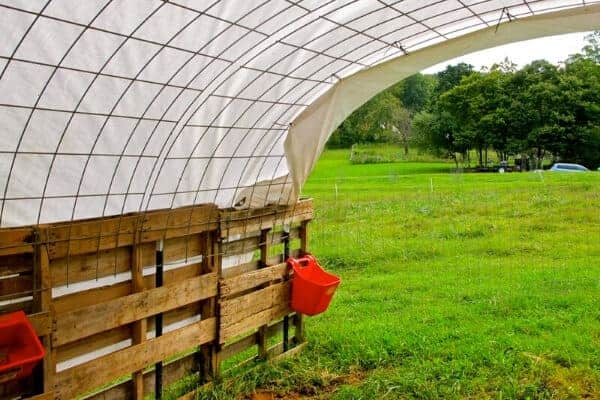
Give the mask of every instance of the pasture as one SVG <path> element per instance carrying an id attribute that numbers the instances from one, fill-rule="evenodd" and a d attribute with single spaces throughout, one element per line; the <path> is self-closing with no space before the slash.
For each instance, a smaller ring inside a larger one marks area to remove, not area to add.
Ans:
<path id="1" fill-rule="evenodd" d="M 350 164 L 348 150 L 325 151 L 302 194 L 315 198 L 316 219 L 311 224 L 310 248 L 326 268 L 341 276 L 343 281 L 328 312 L 305 322 L 309 344 L 300 356 L 277 364 L 259 365 L 238 375 L 225 376 L 223 383 L 206 388 L 201 398 L 418 399 L 516 399 L 559 399 L 600 398 L 600 173 L 572 174 L 543 173 L 477 174 L 453 174 L 453 162 L 406 162 L 386 164 Z"/>

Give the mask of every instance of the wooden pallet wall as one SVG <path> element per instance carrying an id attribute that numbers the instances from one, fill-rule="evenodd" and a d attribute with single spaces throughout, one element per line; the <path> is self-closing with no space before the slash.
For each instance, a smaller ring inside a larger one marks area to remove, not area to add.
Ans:
<path id="1" fill-rule="evenodd" d="M 289 207 L 270 207 L 252 210 L 219 210 L 213 204 L 59 224 L 0 230 L 0 313 L 25 310 L 46 347 L 47 355 L 32 377 L 21 382 L 0 382 L 0 399 L 16 395 L 53 399 L 87 398 L 94 399 L 136 399 L 155 394 L 157 375 L 164 388 L 185 377 L 192 376 L 198 384 L 213 378 L 224 369 L 241 365 L 248 359 L 268 359 L 303 343 L 302 318 L 289 308 L 290 278 L 285 262 L 286 257 L 307 251 L 307 223 L 312 217 L 312 201 L 304 200 Z"/>

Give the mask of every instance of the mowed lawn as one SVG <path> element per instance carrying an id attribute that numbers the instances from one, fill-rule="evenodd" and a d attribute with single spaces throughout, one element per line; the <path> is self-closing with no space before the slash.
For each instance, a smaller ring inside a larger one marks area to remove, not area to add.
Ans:
<path id="1" fill-rule="evenodd" d="M 232 398 L 266 390 L 283 398 L 348 399 L 424 399 L 452 398 L 535 399 L 600 398 L 600 171 L 583 174 L 556 173 L 458 174 L 451 172 L 452 163 L 409 163 L 350 165 L 348 150 L 326 151 L 304 189 L 304 195 L 315 198 L 316 218 L 311 224 L 310 248 L 325 267 L 341 276 L 343 281 L 328 312 L 305 321 L 309 345 L 300 356 L 277 364 L 260 365 L 241 375 L 225 377 L 225 383 L 203 393 L 206 398 Z"/>

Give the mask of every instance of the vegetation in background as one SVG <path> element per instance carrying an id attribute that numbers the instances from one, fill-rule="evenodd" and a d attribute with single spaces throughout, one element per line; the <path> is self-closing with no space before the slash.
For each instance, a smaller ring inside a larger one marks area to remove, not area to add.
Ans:
<path id="1" fill-rule="evenodd" d="M 600 165 L 600 30 L 588 36 L 586 45 L 579 54 L 570 56 L 560 68 L 543 60 L 535 61 L 519 70 L 509 60 L 494 66 L 488 71 L 475 72 L 472 66 L 465 64 L 450 66 L 435 76 L 415 75 L 395 85 L 376 96 L 352 114 L 334 133 L 328 147 L 349 147 L 354 144 L 375 143 L 397 143 L 403 145 L 406 155 L 410 144 L 439 156 L 448 157 L 459 163 L 470 164 L 474 160 L 478 166 L 487 166 L 490 152 L 495 152 L 500 160 L 506 160 L 510 157 L 531 160 L 531 167 L 541 167 L 543 158 L 580 163 L 594 169 Z M 470 151 L 476 151 L 476 160 L 470 158 Z"/>
<path id="2" fill-rule="evenodd" d="M 221 384 L 208 387 L 200 394 L 200 399 L 331 399 L 336 400 L 411 399 L 600 399 L 600 263 L 600 192 L 600 174 L 523 173 L 519 174 L 449 174 L 452 164 L 405 162 L 390 164 L 351 165 L 348 149 L 325 151 L 302 193 L 315 199 L 316 218 L 310 225 L 310 248 L 325 268 L 341 276 L 342 282 L 327 313 L 306 320 L 308 345 L 299 356 L 277 364 L 259 364 L 251 369 L 226 375 Z"/>

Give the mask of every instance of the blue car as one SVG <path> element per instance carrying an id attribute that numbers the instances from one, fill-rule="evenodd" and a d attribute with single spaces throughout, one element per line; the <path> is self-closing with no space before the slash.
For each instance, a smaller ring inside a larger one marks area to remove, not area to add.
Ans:
<path id="1" fill-rule="evenodd" d="M 585 167 L 583 166 L 578 164 L 566 163 L 555 163 L 550 169 L 550 171 L 565 172 L 583 172 L 590 171 Z"/>

